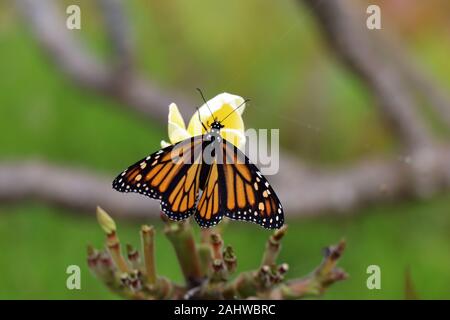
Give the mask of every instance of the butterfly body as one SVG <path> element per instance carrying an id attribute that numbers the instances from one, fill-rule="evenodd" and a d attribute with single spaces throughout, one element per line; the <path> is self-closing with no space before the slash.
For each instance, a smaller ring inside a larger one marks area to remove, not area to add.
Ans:
<path id="1" fill-rule="evenodd" d="M 195 136 L 165 148 L 135 163 L 119 175 L 113 182 L 113 188 L 122 192 L 137 192 L 161 201 L 161 210 L 172 220 L 183 220 L 193 215 L 200 226 L 206 228 L 211 227 L 219 223 L 224 216 L 236 220 L 242 220 L 256 223 L 268 229 L 280 228 L 284 222 L 283 208 L 278 198 L 270 185 L 255 165 L 235 146 L 221 137 L 220 130 L 223 126 L 220 122 L 214 121 L 207 132 L 203 135 Z"/>

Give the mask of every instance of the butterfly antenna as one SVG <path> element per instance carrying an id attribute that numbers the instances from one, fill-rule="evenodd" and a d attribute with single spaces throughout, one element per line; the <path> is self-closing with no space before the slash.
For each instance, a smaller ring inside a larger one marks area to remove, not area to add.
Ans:
<path id="1" fill-rule="evenodd" d="M 209 111 L 210 111 L 210 113 L 214 120 L 215 120 L 214 116 L 204 96 L 200 88 L 196 88 L 196 89 L 200 94 Z"/>
<path id="2" fill-rule="evenodd" d="M 238 107 L 233 110 L 224 118 L 219 122 L 223 122 L 225 120 L 232 114 L 246 103 L 250 101 L 250 99 L 247 99 L 243 101 Z"/>
<path id="3" fill-rule="evenodd" d="M 205 125 L 201 120 L 199 109 L 197 106 L 196 108 L 199 120 L 202 125 L 202 127 L 206 130 L 204 131 L 208 131 L 207 127 Z"/>

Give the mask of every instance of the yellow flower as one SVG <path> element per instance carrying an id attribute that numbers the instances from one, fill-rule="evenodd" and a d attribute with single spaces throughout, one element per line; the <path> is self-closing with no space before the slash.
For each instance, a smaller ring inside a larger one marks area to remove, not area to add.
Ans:
<path id="1" fill-rule="evenodd" d="M 237 112 L 231 112 L 244 103 L 244 99 L 239 96 L 226 93 L 222 93 L 211 99 L 207 103 L 202 105 L 199 110 L 194 113 L 189 122 L 187 129 L 184 121 L 175 103 L 170 104 L 169 108 L 168 123 L 168 132 L 170 144 L 161 140 L 161 146 L 165 147 L 193 136 L 200 135 L 205 133 L 202 123 L 209 129 L 209 125 L 213 122 L 215 117 L 219 122 L 229 115 L 222 123 L 223 127 L 220 132 L 222 137 L 236 146 L 242 149 L 245 145 L 244 123 L 241 116 L 245 108 L 245 104 L 235 111 Z M 207 104 L 212 111 L 208 110 Z M 200 114 L 201 123 L 198 115 Z"/>

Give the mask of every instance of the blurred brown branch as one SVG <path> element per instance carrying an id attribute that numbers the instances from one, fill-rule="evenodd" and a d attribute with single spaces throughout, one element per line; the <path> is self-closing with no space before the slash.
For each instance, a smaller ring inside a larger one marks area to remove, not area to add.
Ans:
<path id="1" fill-rule="evenodd" d="M 382 56 L 379 49 L 384 46 L 382 37 L 370 37 L 364 21 L 355 17 L 348 2 L 340 0 L 326 1 L 303 0 L 304 4 L 311 8 L 332 49 L 342 60 L 349 69 L 361 78 L 377 100 L 379 109 L 402 147 L 400 156 L 388 156 L 382 159 L 365 160 L 334 171 L 304 166 L 296 157 L 285 153 L 280 154 L 280 172 L 270 179 L 276 188 L 285 207 L 291 216 L 295 214 L 315 214 L 323 212 L 341 212 L 367 203 L 387 201 L 405 196 L 427 196 L 450 187 L 450 147 L 437 144 L 417 111 L 418 107 L 411 90 L 407 85 L 405 70 L 414 70 L 415 86 L 425 86 L 418 79 L 423 79 L 418 68 L 402 67 L 393 53 Z M 106 30 L 114 50 L 114 62 L 109 65 L 89 52 L 75 36 L 64 27 L 63 15 L 53 0 L 16 0 L 34 35 L 56 64 L 72 78 L 76 84 L 104 94 L 123 103 L 130 110 L 159 121 L 166 121 L 169 103 L 174 101 L 183 106 L 193 106 L 177 92 L 163 90 L 152 81 L 138 74 L 133 64 L 133 51 L 126 17 L 119 0 L 100 0 Z M 130 216 L 145 216 L 155 211 L 155 202 L 114 193 L 110 189 L 110 180 L 97 174 L 42 164 L 19 163 L 1 165 L 0 198 L 7 200 L 30 197 L 89 211 L 99 202 L 110 208 L 115 208 L 116 212 Z M 446 106 L 450 105 L 443 94 L 426 95 L 436 108 L 447 111 Z M 46 175 L 46 185 L 36 177 Z M 426 85 L 436 87 L 427 80 Z M 25 170 L 30 175 L 21 175 Z"/>
<path id="2" fill-rule="evenodd" d="M 405 271 L 404 290 L 404 298 L 407 300 L 419 300 L 419 297 L 416 291 L 414 283 L 412 278 L 410 265 L 408 266 Z"/>
<path id="3" fill-rule="evenodd" d="M 176 101 L 181 105 L 194 106 L 184 102 L 186 99 L 179 94 L 172 91 L 168 92 L 159 87 L 152 81 L 137 73 L 135 69 L 128 68 L 132 65 L 132 50 L 126 22 L 121 5 L 122 1 L 118 0 L 109 1 L 105 0 L 99 1 L 105 19 L 105 27 L 113 45 L 115 63 L 109 65 L 90 52 L 75 35 L 66 28 L 63 8 L 59 8 L 55 1 L 51 0 L 36 1 L 32 0 L 17 0 L 16 4 L 30 25 L 35 37 L 57 65 L 79 85 L 117 99 L 127 107 L 150 118 L 166 122 L 167 116 L 167 107 L 171 102 Z"/>
<path id="4" fill-rule="evenodd" d="M 291 177 L 301 175 L 302 183 L 297 186 L 295 179 L 282 182 L 278 181 L 279 189 L 291 217 L 297 215 L 314 215 L 326 211 L 336 214 L 367 202 L 388 200 L 403 196 L 421 193 L 425 196 L 430 192 L 450 187 L 450 148 L 436 148 L 421 154 L 411 154 L 411 164 L 400 159 L 374 161 L 370 161 L 331 173 L 317 172 L 292 172 Z M 111 178 L 89 170 L 69 168 L 31 161 L 9 163 L 0 161 L 0 201 L 19 201 L 25 199 L 34 199 L 91 213 L 99 202 L 106 208 L 113 208 L 116 214 L 124 217 L 137 218 L 150 217 L 152 212 L 159 212 L 159 204 L 136 194 L 121 194 L 111 188 Z M 424 190 L 417 190 L 420 185 Z"/>
<path id="5" fill-rule="evenodd" d="M 450 96 L 447 89 L 443 87 L 438 83 L 437 79 L 433 79 L 427 71 L 418 63 L 415 60 L 400 44 L 401 40 L 396 37 L 396 35 L 391 32 L 388 34 L 383 34 L 384 37 L 378 40 L 393 59 L 399 72 L 401 72 L 405 81 L 410 85 L 413 92 L 422 96 L 429 104 L 427 107 L 433 108 L 440 119 L 450 129 Z"/>
<path id="6" fill-rule="evenodd" d="M 110 178 L 88 170 L 82 169 L 67 168 L 51 165 L 36 161 L 27 161 L 29 162 L 0 163 L 0 200 L 4 202 L 20 201 L 28 199 L 37 200 L 84 212 L 93 212 L 99 202 L 107 209 L 114 209 L 115 213 L 129 217 L 143 217 L 148 216 L 151 210 L 159 212 L 159 204 L 155 201 L 149 201 L 137 195 L 127 197 L 123 197 L 112 189 Z"/>
<path id="7" fill-rule="evenodd" d="M 371 37 L 364 20 L 366 16 L 360 12 L 356 14 L 351 6 L 344 0 L 318 2 L 314 0 L 302 0 L 313 11 L 326 38 L 333 51 L 339 56 L 349 69 L 359 76 L 370 89 L 377 100 L 380 112 L 385 118 L 391 129 L 396 135 L 404 146 L 411 149 L 430 145 L 431 139 L 428 131 L 417 113 L 415 99 L 405 86 L 404 82 L 392 61 L 383 58 L 379 53 L 380 42 Z"/>

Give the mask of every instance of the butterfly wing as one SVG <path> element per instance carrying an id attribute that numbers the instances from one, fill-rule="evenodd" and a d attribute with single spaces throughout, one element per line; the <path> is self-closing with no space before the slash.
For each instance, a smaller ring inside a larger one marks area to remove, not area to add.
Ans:
<path id="1" fill-rule="evenodd" d="M 284 222 L 283 208 L 277 196 L 267 180 L 258 169 L 237 147 L 222 138 L 218 148 L 220 151 L 211 165 L 203 163 L 203 149 L 212 142 L 204 140 L 204 136 L 197 136 L 185 140 L 177 144 L 169 146 L 139 161 L 120 174 L 113 182 L 114 189 L 123 192 L 136 192 L 160 200 L 162 209 L 170 219 L 177 220 L 185 219 L 194 213 L 197 223 L 202 227 L 210 227 L 220 222 L 224 215 L 232 219 L 249 221 L 270 229 L 280 228 Z M 198 195 L 201 188 L 202 192 L 197 204 Z"/>
<path id="2" fill-rule="evenodd" d="M 223 161 L 222 168 L 225 181 L 226 190 L 222 194 L 222 198 L 224 214 L 229 218 L 236 220 L 243 220 L 256 223 L 267 229 L 279 229 L 284 223 L 284 215 L 283 208 L 278 198 L 270 184 L 255 165 L 236 147 L 228 141 L 223 140 Z"/>
<path id="3" fill-rule="evenodd" d="M 224 215 L 235 220 L 243 220 L 256 223 L 268 229 L 276 229 L 281 227 L 284 223 L 284 215 L 282 206 L 277 196 L 265 177 L 261 174 L 259 170 L 237 147 L 222 138 L 216 150 L 215 161 L 208 168 L 205 164 L 204 170 L 208 169 L 207 174 L 201 174 L 205 181 L 201 186 L 202 194 L 199 199 L 195 216 L 196 221 L 200 226 L 205 228 L 213 226 L 220 222 Z"/>
<path id="4" fill-rule="evenodd" d="M 196 136 L 162 149 L 155 153 L 137 162 L 128 168 L 117 177 L 113 182 L 113 188 L 121 192 L 134 192 L 142 194 L 161 201 L 161 209 L 167 214 L 170 219 L 177 220 L 185 219 L 194 213 L 200 185 L 201 155 L 203 136 Z"/>
<path id="5" fill-rule="evenodd" d="M 225 189 L 223 183 L 223 174 L 216 160 L 212 164 L 204 167 L 207 173 L 204 184 L 202 186 L 202 193 L 197 205 L 197 211 L 194 218 L 201 227 L 206 228 L 216 225 L 223 219 L 223 211 L 221 207 L 221 194 Z"/>

